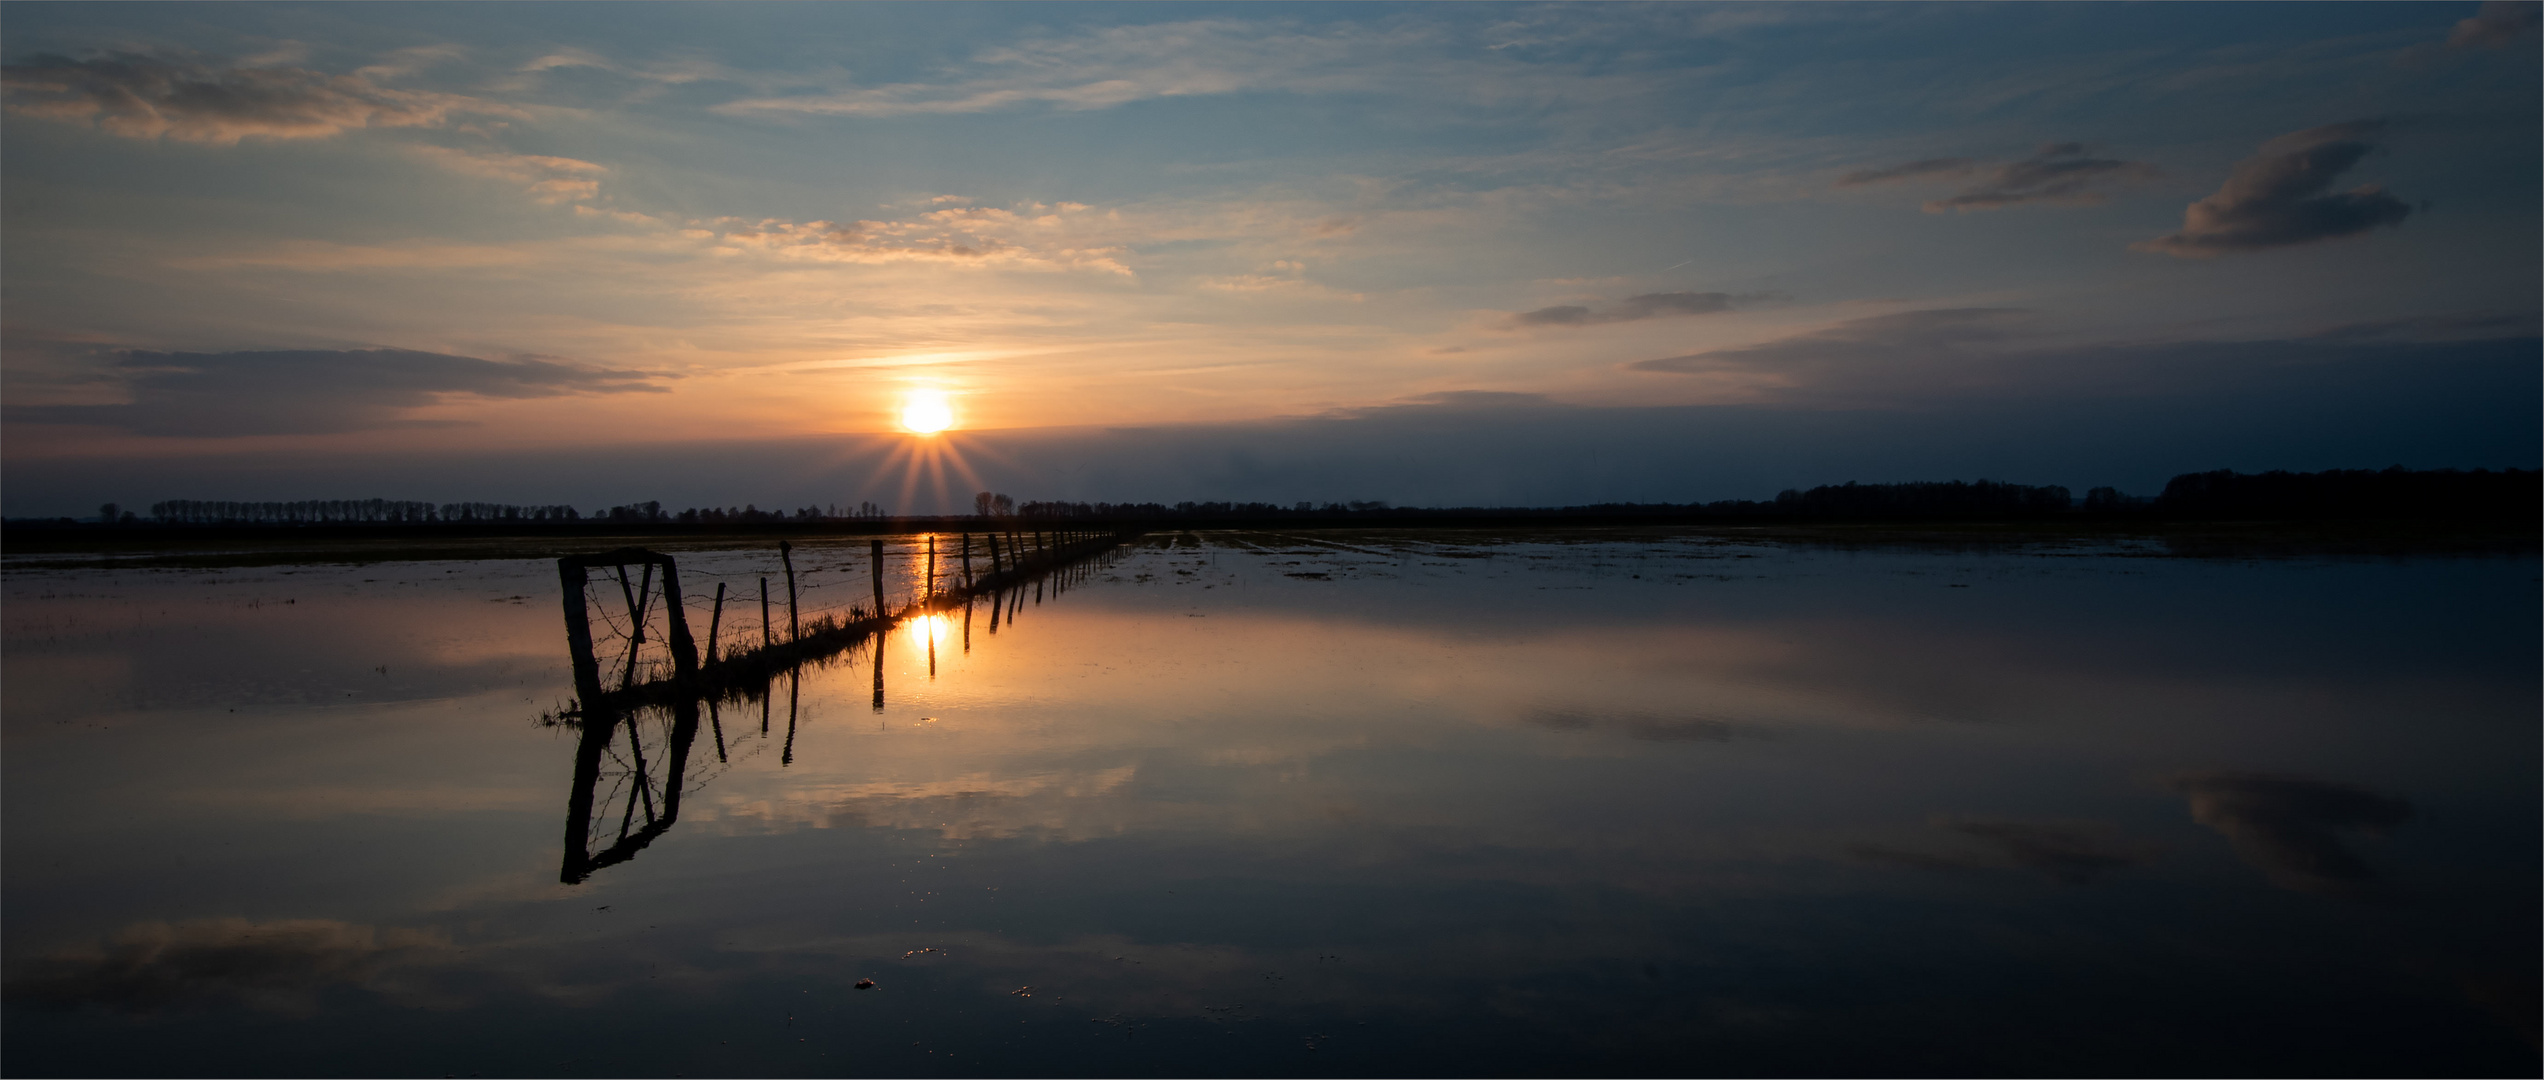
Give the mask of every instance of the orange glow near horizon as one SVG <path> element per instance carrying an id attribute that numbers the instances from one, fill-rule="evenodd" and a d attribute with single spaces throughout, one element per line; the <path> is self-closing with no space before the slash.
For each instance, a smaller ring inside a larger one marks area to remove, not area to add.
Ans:
<path id="1" fill-rule="evenodd" d="M 943 394 L 933 391 L 915 391 L 905 403 L 900 415 L 900 421 L 904 428 L 916 434 L 935 434 L 953 426 L 954 418 L 949 404 Z"/>

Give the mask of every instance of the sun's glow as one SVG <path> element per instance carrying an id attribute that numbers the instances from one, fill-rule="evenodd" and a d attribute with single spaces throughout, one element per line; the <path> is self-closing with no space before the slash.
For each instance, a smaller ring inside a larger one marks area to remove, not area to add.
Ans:
<path id="1" fill-rule="evenodd" d="M 931 434 L 945 430 L 952 426 L 954 418 L 949 404 L 942 394 L 931 391 L 921 391 L 912 394 L 905 403 L 900 416 L 901 423 L 909 431 L 922 434 Z"/>

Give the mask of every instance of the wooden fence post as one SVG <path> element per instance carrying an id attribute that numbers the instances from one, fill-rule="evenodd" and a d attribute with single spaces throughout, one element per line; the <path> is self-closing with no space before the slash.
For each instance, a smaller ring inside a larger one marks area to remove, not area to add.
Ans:
<path id="1" fill-rule="evenodd" d="M 601 693 L 598 668 L 592 640 L 586 601 L 587 571 L 571 556 L 557 560 L 573 676 L 582 704 L 589 708 L 597 708 Z"/>
<path id="2" fill-rule="evenodd" d="M 787 591 L 790 627 L 790 642 L 800 639 L 800 626 L 798 618 L 797 590 L 794 572 L 791 563 L 791 542 L 781 541 L 780 550 L 787 586 Z"/>
<path id="3" fill-rule="evenodd" d="M 875 605 L 875 618 L 888 618 L 889 614 L 886 609 L 884 583 L 884 568 L 883 563 L 885 552 L 884 540 L 876 539 L 870 543 L 872 588 Z"/>
<path id="4" fill-rule="evenodd" d="M 721 609 L 726 593 L 726 583 L 719 581 L 714 599 L 711 617 L 710 632 L 702 659 L 704 664 L 712 664 L 716 662 L 716 652 L 720 625 Z"/>
<path id="5" fill-rule="evenodd" d="M 675 677 L 683 679 L 694 677 L 699 669 L 699 657 L 685 617 L 685 607 L 675 562 L 669 555 L 661 556 L 664 595 L 670 647 L 674 659 Z"/>

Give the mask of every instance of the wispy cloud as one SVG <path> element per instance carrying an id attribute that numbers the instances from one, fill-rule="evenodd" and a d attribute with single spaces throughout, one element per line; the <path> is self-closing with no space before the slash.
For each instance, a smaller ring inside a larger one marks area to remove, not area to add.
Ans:
<path id="1" fill-rule="evenodd" d="M 355 76 L 376 82 L 407 77 L 440 65 L 465 59 L 466 50 L 452 43 L 410 47 L 394 50 L 370 64 L 355 70 Z"/>
<path id="2" fill-rule="evenodd" d="M 2050 315 L 2012 308 L 1954 308 L 1907 311 L 1853 319 L 1759 343 L 1627 363 L 1624 370 L 1679 375 L 1710 401 L 1842 409 L 1924 407 L 1955 400 L 2146 400 L 2242 392 L 2258 386 L 2303 387 L 2308 393 L 2333 394 L 2408 371 L 2434 382 L 2467 377 L 2483 382 L 2509 373 L 2499 359 L 2532 353 L 2535 317 L 2357 324 L 2298 337 L 2235 340 L 2063 341 Z"/>
<path id="3" fill-rule="evenodd" d="M 292 139 L 326 138 L 365 128 L 439 127 L 461 114 L 523 116 L 510 106 L 465 96 L 388 88 L 360 75 L 338 75 L 294 67 L 229 67 L 127 53 L 111 53 L 80 60 L 43 54 L 0 70 L 0 88 L 9 111 L 24 116 L 93 124 L 119 136 L 227 145 L 245 138 Z"/>
<path id="4" fill-rule="evenodd" d="M 587 201 L 599 196 L 599 178 L 609 171 L 605 166 L 572 158 L 457 149 L 419 144 L 411 150 L 439 167 L 458 173 L 518 183 L 541 202 L 553 203 Z"/>
<path id="5" fill-rule="evenodd" d="M 1860 859 L 1929 870 L 2023 869 L 2068 885 L 2087 884 L 2108 873 L 2153 862 L 2161 852 L 2153 845 L 2131 839 L 2108 822 L 1974 818 L 1942 818 L 1933 824 L 1954 843 L 1940 847 L 1927 838 L 1907 844 L 1861 843 L 1850 846 L 1849 853 Z"/>
<path id="6" fill-rule="evenodd" d="M 1547 709 L 1531 714 L 1525 719 L 1530 725 L 1556 731 L 1616 733 L 1638 741 L 1655 742 L 1727 742 L 1735 738 L 1757 734 L 1724 720 L 1700 716 L 1680 716 L 1644 713 L 1598 714 L 1572 709 Z"/>
<path id="7" fill-rule="evenodd" d="M 551 358 L 525 357 L 502 361 L 398 349 L 283 350 L 212 353 L 124 351 L 107 368 L 124 379 L 132 400 L 125 404 L 10 407 L 6 415 L 11 422 L 100 425 L 152 436 L 219 437 L 274 434 L 317 434 L 414 425 L 407 412 L 452 398 L 519 399 L 574 395 L 666 392 L 657 373 L 594 367 Z"/>
<path id="8" fill-rule="evenodd" d="M 583 69 L 601 71 L 640 82 L 676 86 L 708 81 L 744 81 L 737 73 L 721 64 L 694 57 L 641 62 L 617 60 L 583 48 L 567 47 L 549 52 L 519 67 L 518 74 L 526 76 L 562 70 Z M 506 84 L 518 84 L 517 79 Z"/>
<path id="9" fill-rule="evenodd" d="M 1522 103 L 1554 109 L 1609 107 L 1628 99 L 1658 100 L 1659 91 L 1688 82 L 1687 71 L 1638 68 L 1593 69 L 1572 57 L 1523 56 L 1527 48 L 1502 48 L 1440 20 L 1395 19 L 1302 26 L 1286 19 L 1208 19 L 1101 28 L 982 50 L 932 79 L 749 97 L 715 107 L 721 113 L 883 117 L 980 113 L 1031 108 L 1070 112 L 1106 109 L 1141 101 L 1263 93 L 1299 95 L 1370 94 L 1455 108 Z M 1614 15 L 1573 17 L 1572 22 L 1614 37 L 1649 19 Z"/>
<path id="10" fill-rule="evenodd" d="M 2381 225 L 2397 225 L 2410 215 L 2412 207 L 2372 183 L 2343 192 L 2327 193 L 2335 180 L 2375 150 L 2374 138 L 2387 130 L 2384 121 L 2361 120 L 2299 131 L 2264 143 L 2257 154 L 2237 164 L 2219 191 L 2188 206 L 2181 231 L 2134 245 L 2132 249 L 2194 258 L 2304 244 L 2358 234 Z"/>
<path id="11" fill-rule="evenodd" d="M 1054 270 L 1082 269 L 1127 276 L 1132 272 L 1120 259 L 1126 252 L 1122 246 L 1088 242 L 1074 227 L 1081 217 L 1095 216 L 1087 205 L 1033 203 L 1011 208 L 952 205 L 898 220 L 806 221 L 721 219 L 700 223 L 694 234 L 711 237 L 734 250 L 755 250 L 795 259 L 866 264 L 912 262 Z"/>
<path id="12" fill-rule="evenodd" d="M 1966 359 L 1973 347 L 1996 343 L 2010 336 L 2029 313 L 2011 308 L 1952 308 L 1911 311 L 1849 319 L 1834 325 L 1761 344 L 1635 362 L 1626 366 L 1631 370 L 1696 375 L 1733 375 L 1764 378 L 1787 387 L 1822 381 L 1834 376 L 1871 371 L 1901 372 Z"/>
<path id="13" fill-rule="evenodd" d="M 1719 292 L 1670 292 L 1647 294 L 1631 297 L 1611 307 L 1596 309 L 1583 305 L 1559 305 L 1513 314 L 1509 320 L 1517 327 L 1575 327 L 1670 317 L 1718 314 L 1732 310 L 1737 304 L 1763 299 L 1760 295 L 1737 295 Z"/>
<path id="14" fill-rule="evenodd" d="M 1227 94 L 1259 89 L 1309 91 L 1368 85 L 1389 35 L 1357 28 L 1317 32 L 1229 19 L 1106 28 L 1077 36 L 1052 38 L 984 51 L 972 59 L 971 72 L 936 82 L 913 82 L 827 93 L 751 98 L 718 106 L 721 112 L 875 116 L 971 113 L 1035 106 L 1067 110 L 1103 109 L 1146 99 Z"/>
<path id="15" fill-rule="evenodd" d="M 2153 166 L 2140 162 L 2091 156 L 2084 144 L 2069 142 L 2043 145 L 2034 155 L 2017 161 L 1993 163 L 1967 158 L 1929 158 L 1889 167 L 1848 172 L 1835 183 L 1841 187 L 1863 186 L 1933 178 L 1979 178 L 1955 195 L 1922 204 L 1927 213 L 1964 212 L 2039 202 L 2089 204 L 2104 201 L 2107 187 L 2143 181 L 2159 175 Z"/>
<path id="16" fill-rule="evenodd" d="M 1923 159 L 1883 168 L 1859 170 L 1845 174 L 1835 184 L 1841 187 L 1869 185 L 1932 176 L 1965 176 L 1983 164 L 1976 159 L 1952 157 Z"/>

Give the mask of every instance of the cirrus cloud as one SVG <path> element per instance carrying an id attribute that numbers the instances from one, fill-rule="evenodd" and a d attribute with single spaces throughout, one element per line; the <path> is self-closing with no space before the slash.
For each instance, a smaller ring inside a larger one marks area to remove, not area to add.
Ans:
<path id="1" fill-rule="evenodd" d="M 1764 299 L 1762 295 L 1738 295 L 1719 292 L 1670 292 L 1647 294 L 1631 297 L 1609 308 L 1595 310 L 1584 305 L 1559 305 L 1513 314 L 1509 320 L 1514 327 L 1572 327 L 1643 320 L 1653 318 L 1717 314 L 1731 310 L 1738 303 Z"/>
<path id="2" fill-rule="evenodd" d="M 1966 212 L 2039 202 L 2082 204 L 2101 203 L 2107 194 L 2096 187 L 2145 181 L 2159 175 L 2154 167 L 2145 163 L 2091 156 L 2082 142 L 2045 144 L 2029 157 L 2012 162 L 1992 163 L 1966 158 L 1931 158 L 1879 169 L 1860 170 L 1843 175 L 1835 184 L 1840 187 L 1864 186 L 1930 178 L 1981 176 L 1979 180 L 1954 195 L 1922 204 L 1927 213 Z"/>
<path id="3" fill-rule="evenodd" d="M 522 399 L 588 394 L 667 393 L 655 373 L 594 367 L 546 358 L 526 357 L 503 361 L 399 349 L 275 350 L 210 353 L 127 351 L 115 353 L 106 370 L 124 381 L 132 400 L 122 404 L 9 406 L 6 415 L 11 422 L 101 425 L 153 436 L 202 437 L 346 432 L 431 423 L 406 418 L 405 412 L 453 398 Z"/>
<path id="4" fill-rule="evenodd" d="M 123 137 L 231 145 L 245 138 L 290 139 L 326 138 L 365 128 L 439 127 L 458 114 L 522 116 L 517 109 L 464 96 L 389 88 L 358 75 L 338 75 L 292 67 L 224 67 L 131 53 L 109 53 L 82 59 L 46 54 L 0 69 L 0 86 L 8 111 L 25 116 L 93 124 L 100 129 Z"/>
<path id="5" fill-rule="evenodd" d="M 1079 203 L 1031 204 L 1010 208 L 951 205 L 899 220 L 807 221 L 723 219 L 701 223 L 696 233 L 737 250 L 752 250 L 814 261 L 870 264 L 912 262 L 1049 270 L 1085 269 L 1130 277 L 1132 270 L 1120 260 L 1127 248 L 1085 237 L 1075 227 L 1091 208 Z"/>
<path id="6" fill-rule="evenodd" d="M 448 171 L 518 183 L 542 203 L 586 202 L 599 196 L 599 178 L 609 172 L 608 167 L 574 158 L 465 150 L 436 146 L 415 146 L 412 151 Z"/>

